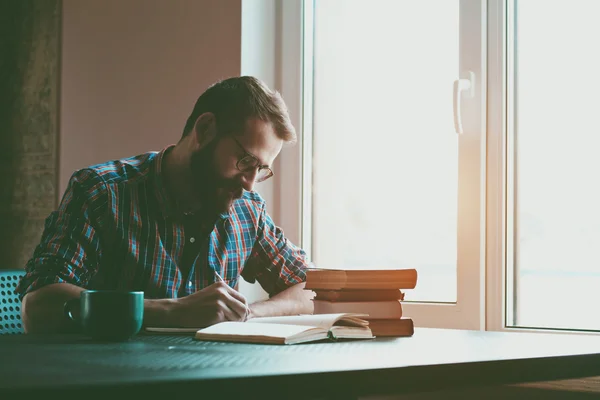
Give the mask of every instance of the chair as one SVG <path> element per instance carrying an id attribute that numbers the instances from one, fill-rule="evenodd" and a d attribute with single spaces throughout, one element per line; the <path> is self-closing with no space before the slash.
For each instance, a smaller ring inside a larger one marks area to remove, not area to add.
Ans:
<path id="1" fill-rule="evenodd" d="M 25 270 L 0 270 L 0 335 L 5 334 L 20 334 L 24 333 L 23 327 L 21 321 L 21 302 L 14 291 L 21 277 L 25 275 Z"/>

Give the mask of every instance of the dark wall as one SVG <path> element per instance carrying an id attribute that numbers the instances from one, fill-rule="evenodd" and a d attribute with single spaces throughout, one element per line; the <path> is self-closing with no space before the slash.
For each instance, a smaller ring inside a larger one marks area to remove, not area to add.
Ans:
<path id="1" fill-rule="evenodd" d="M 58 166 L 58 128 L 60 40 L 60 0 L 0 0 L 0 269 L 22 269 L 40 238 L 45 218 L 56 207 Z"/>

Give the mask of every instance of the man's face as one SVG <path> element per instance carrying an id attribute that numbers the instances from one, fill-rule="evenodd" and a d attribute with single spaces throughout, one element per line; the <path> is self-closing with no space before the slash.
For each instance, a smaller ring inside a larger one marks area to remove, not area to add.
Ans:
<path id="1" fill-rule="evenodd" d="M 224 172 L 219 168 L 219 164 L 216 155 L 216 150 L 219 144 L 220 139 L 216 138 L 205 147 L 192 154 L 191 161 L 192 185 L 198 201 L 201 205 L 202 209 L 210 213 L 221 213 L 227 211 L 231 205 L 234 199 L 241 197 L 243 191 L 240 182 L 234 178 L 226 176 Z"/>
<path id="2" fill-rule="evenodd" d="M 258 168 L 245 172 L 238 170 L 236 166 L 237 162 L 249 153 L 258 159 L 261 165 L 266 165 L 272 168 L 272 164 L 282 148 L 283 140 L 278 138 L 270 123 L 252 119 L 247 122 L 243 134 L 232 137 L 217 134 L 215 138 L 202 148 L 192 154 L 190 163 L 192 180 L 191 184 L 203 210 L 210 213 L 220 213 L 228 211 L 235 199 L 241 198 L 244 190 L 252 191 Z"/>

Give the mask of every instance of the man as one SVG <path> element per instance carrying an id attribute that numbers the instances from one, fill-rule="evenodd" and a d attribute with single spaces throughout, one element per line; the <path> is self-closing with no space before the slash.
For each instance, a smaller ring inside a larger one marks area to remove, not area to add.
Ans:
<path id="1" fill-rule="evenodd" d="M 299 314 L 313 312 L 309 292 L 304 290 L 307 261 L 303 251 L 288 241 L 266 212 L 264 200 L 253 190 L 254 184 L 273 176 L 272 165 L 285 143 L 295 142 L 296 134 L 281 96 L 253 77 L 235 77 L 215 83 L 199 97 L 185 127 L 179 142 L 162 150 L 88 167 L 74 173 L 58 209 L 47 218 L 41 241 L 26 266 L 26 274 L 16 289 L 22 299 L 22 318 L 26 332 L 60 332 L 72 329 L 63 313 L 63 304 L 86 289 L 140 290 L 145 292 L 144 326 L 202 327 L 226 320 L 243 320 L 259 316 Z M 270 295 L 268 300 L 251 304 L 236 289 L 240 276 L 250 282 L 257 280 Z"/>

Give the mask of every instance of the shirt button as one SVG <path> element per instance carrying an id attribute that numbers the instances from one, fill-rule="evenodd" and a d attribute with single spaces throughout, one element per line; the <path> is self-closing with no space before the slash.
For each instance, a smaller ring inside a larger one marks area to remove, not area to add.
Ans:
<path id="1" fill-rule="evenodd" d="M 189 241 L 191 242 L 189 243 L 194 243 L 195 242 L 195 238 L 193 237 L 191 237 Z"/>

